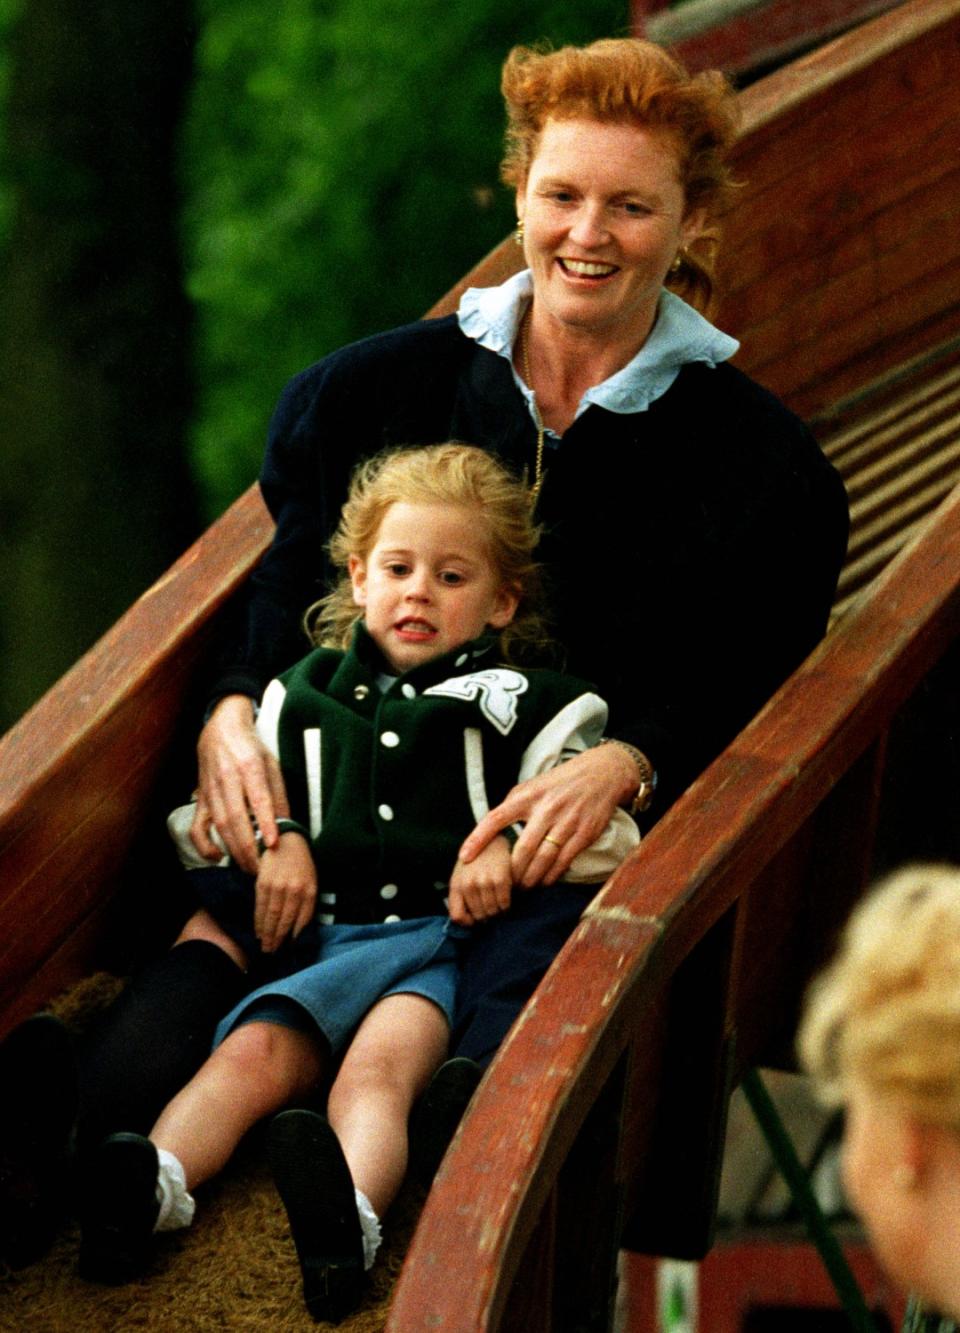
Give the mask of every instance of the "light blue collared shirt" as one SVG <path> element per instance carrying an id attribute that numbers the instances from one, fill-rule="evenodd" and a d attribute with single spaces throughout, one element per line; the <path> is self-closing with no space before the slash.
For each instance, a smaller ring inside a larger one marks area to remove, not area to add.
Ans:
<path id="1" fill-rule="evenodd" d="M 641 349 L 628 364 L 607 379 L 587 390 L 577 406 L 577 418 L 592 404 L 620 414 L 642 412 L 670 388 L 684 364 L 701 361 L 712 367 L 734 355 L 740 343 L 719 330 L 682 299 L 665 289 L 661 292 L 655 324 Z M 513 368 L 513 350 L 522 317 L 533 294 L 531 270 L 523 270 L 496 287 L 468 289 L 462 296 L 457 314 L 461 331 L 485 347 L 508 360 L 516 384 L 523 395 L 535 424 L 539 425 L 533 393 Z M 549 429 L 546 436 L 557 438 Z"/>

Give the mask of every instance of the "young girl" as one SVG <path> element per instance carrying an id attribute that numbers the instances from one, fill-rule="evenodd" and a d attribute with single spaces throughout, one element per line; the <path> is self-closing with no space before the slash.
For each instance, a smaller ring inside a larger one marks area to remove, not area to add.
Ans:
<path id="1" fill-rule="evenodd" d="M 257 728 L 281 765 L 292 809 L 276 847 L 263 853 L 252 900 L 242 881 L 232 904 L 222 897 L 223 871 L 198 869 L 194 877 L 210 909 L 195 917 L 195 930 L 246 956 L 252 948 L 240 917 L 252 917 L 264 953 L 291 946 L 310 963 L 255 990 L 222 1021 L 208 1062 L 161 1114 L 149 1137 L 114 1134 L 92 1155 L 82 1221 L 81 1272 L 98 1280 L 125 1281 L 143 1267 L 153 1232 L 188 1225 L 194 1211 L 190 1190 L 218 1171 L 256 1120 L 311 1095 L 332 1072 L 326 1122 L 311 1112 L 290 1111 L 271 1125 L 270 1154 L 300 1256 L 306 1302 L 314 1317 L 339 1319 L 355 1305 L 380 1239 L 379 1222 L 402 1182 L 407 1162 L 407 1122 L 411 1106 L 445 1056 L 454 997 L 458 941 L 474 923 L 510 908 L 510 837 L 500 836 L 469 865 L 457 862 L 457 850 L 470 829 L 515 784 L 600 741 L 607 708 L 583 683 L 551 671 L 522 671 L 501 664 L 522 645 L 542 642 L 529 494 L 484 450 L 450 444 L 388 453 L 357 471 L 331 551 L 345 578 L 318 610 L 320 646 L 265 691 Z M 577 858 L 566 878 L 588 883 L 604 879 L 639 839 L 634 822 L 621 810 L 597 841 Z"/>

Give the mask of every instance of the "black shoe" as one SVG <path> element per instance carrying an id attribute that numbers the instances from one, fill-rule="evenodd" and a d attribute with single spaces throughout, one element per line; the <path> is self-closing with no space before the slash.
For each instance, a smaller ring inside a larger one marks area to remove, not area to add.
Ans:
<path id="1" fill-rule="evenodd" d="M 420 1184 L 427 1187 L 431 1184 L 462 1117 L 484 1072 L 476 1062 L 466 1057 L 454 1057 L 440 1066 L 414 1110 L 410 1128 L 410 1169 L 413 1176 Z"/>
<path id="2" fill-rule="evenodd" d="M 86 1280 L 118 1286 L 140 1277 L 148 1268 L 153 1251 L 153 1231 L 159 1212 L 157 1193 L 158 1173 L 158 1153 L 153 1143 L 141 1135 L 130 1133 L 116 1133 L 105 1139 L 90 1155 L 84 1165 L 83 1195 L 80 1212 L 81 1234 L 79 1273 Z"/>
<path id="3" fill-rule="evenodd" d="M 70 1153 L 79 1100 L 77 1065 L 72 1034 L 55 1016 L 44 1013 L 31 1017 L 9 1033 L 0 1047 L 0 1229 L 0 1256 L 16 1269 L 41 1258 L 51 1244 L 67 1210 L 70 1178 Z"/>
<path id="4" fill-rule="evenodd" d="M 308 1311 L 314 1319 L 338 1323 L 356 1308 L 362 1296 L 365 1275 L 362 1232 L 357 1209 L 353 1180 L 336 1135 L 324 1117 L 305 1109 L 294 1109 L 280 1113 L 271 1122 L 268 1133 L 268 1156 L 276 1185 L 286 1210 L 302 1273 L 304 1297 Z"/>

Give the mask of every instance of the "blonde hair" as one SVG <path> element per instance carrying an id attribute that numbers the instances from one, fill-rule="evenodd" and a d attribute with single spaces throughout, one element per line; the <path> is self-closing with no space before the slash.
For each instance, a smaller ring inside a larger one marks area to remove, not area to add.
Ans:
<path id="1" fill-rule="evenodd" d="M 713 297 L 717 224 L 735 189 L 726 157 L 737 133 L 739 121 L 735 92 L 723 74 L 716 70 L 690 75 L 683 65 L 659 46 L 639 38 L 602 39 L 584 47 L 567 46 L 556 51 L 520 46 L 510 52 L 503 67 L 501 86 L 507 110 L 506 152 L 500 168 L 504 182 L 520 189 L 527 178 L 545 123 L 550 119 L 585 118 L 604 122 L 629 124 L 666 135 L 677 153 L 679 178 L 684 192 L 685 212 L 702 209 L 708 222 L 702 235 L 681 253 L 677 270 L 668 275 L 667 285 L 700 309 L 708 309 Z"/>
<path id="2" fill-rule="evenodd" d="M 898 1106 L 918 1120 L 960 1131 L 960 869 L 944 865 L 920 865 L 905 867 L 884 881 L 855 909 L 847 925 L 836 957 L 810 988 L 798 1043 L 802 1062 L 815 1077 L 826 1100 L 843 1103 L 854 1080 L 875 1094 L 894 1099 Z"/>
<path id="3" fill-rule="evenodd" d="M 361 464 L 354 472 L 339 524 L 329 544 L 331 560 L 342 576 L 332 591 L 307 611 L 304 624 L 315 645 L 347 648 L 362 612 L 354 603 L 348 565 L 351 554 L 366 560 L 374 546 L 386 511 L 397 502 L 458 505 L 474 510 L 483 529 L 489 558 L 501 583 L 519 592 L 519 602 L 512 622 L 499 632 L 503 659 L 516 661 L 533 656 L 550 645 L 543 607 L 542 573 L 534 557 L 541 529 L 533 522 L 529 490 L 485 450 L 451 441 L 443 444 L 387 451 Z"/>

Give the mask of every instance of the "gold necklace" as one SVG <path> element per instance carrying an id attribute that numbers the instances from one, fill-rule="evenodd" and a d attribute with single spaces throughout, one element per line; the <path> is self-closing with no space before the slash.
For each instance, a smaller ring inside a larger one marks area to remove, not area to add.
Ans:
<path id="1" fill-rule="evenodd" d="M 535 505 L 542 484 L 543 476 L 543 461 L 545 433 L 531 379 L 528 345 L 528 317 L 531 309 L 529 305 L 521 321 L 520 332 L 521 350 L 525 380 L 532 396 L 532 403 L 537 433 L 534 482 L 530 490 L 531 500 Z"/>

